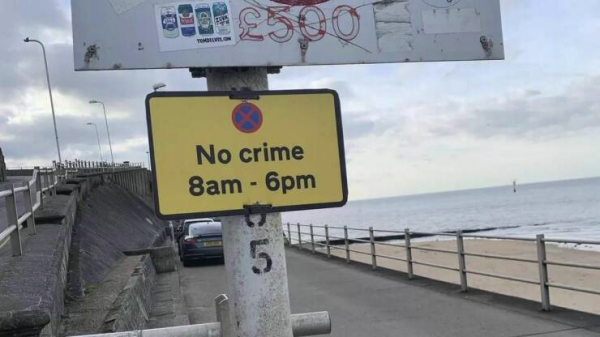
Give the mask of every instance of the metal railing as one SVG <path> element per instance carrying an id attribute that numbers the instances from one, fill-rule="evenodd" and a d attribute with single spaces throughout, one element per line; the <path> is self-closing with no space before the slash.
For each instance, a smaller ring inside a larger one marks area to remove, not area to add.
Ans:
<path id="1" fill-rule="evenodd" d="M 0 246 L 4 244 L 7 239 L 10 240 L 13 256 L 18 256 L 22 255 L 22 244 L 21 231 L 24 227 L 23 224 L 26 223 L 26 227 L 31 231 L 31 234 L 36 234 L 36 229 L 34 216 L 34 212 L 39 208 L 43 208 L 44 198 L 48 195 L 56 195 L 56 186 L 65 178 L 68 172 L 64 170 L 61 175 L 57 168 L 39 168 L 35 167 L 33 171 L 32 179 L 26 182 L 24 186 L 16 186 L 16 184 L 12 184 L 9 189 L 0 191 L 0 198 L 4 198 L 7 218 L 7 228 L 0 233 Z M 25 213 L 19 216 L 17 209 L 16 197 L 18 192 L 23 194 Z"/>
<path id="2" fill-rule="evenodd" d="M 15 171 L 15 175 L 31 175 L 32 178 L 24 183 L 12 184 L 9 189 L 0 191 L 0 198 L 4 198 L 7 220 L 7 228 L 0 232 L 0 248 L 10 239 L 13 256 L 22 256 L 22 229 L 27 227 L 32 235 L 36 234 L 36 229 L 34 213 L 39 208 L 43 209 L 45 197 L 56 195 L 56 187 L 63 184 L 70 178 L 76 175 L 90 173 L 110 174 L 114 183 L 118 184 L 134 193 L 141 195 L 150 194 L 151 188 L 149 184 L 149 178 L 145 169 L 141 169 L 142 164 L 130 164 L 110 165 L 96 164 L 79 160 L 67 161 L 63 164 L 54 163 L 52 168 L 21 168 L 13 170 L 7 170 L 7 172 Z M 22 215 L 18 215 L 17 202 L 18 193 L 22 193 L 25 211 Z"/>
<path id="3" fill-rule="evenodd" d="M 600 290 L 592 289 L 557 283 L 549 281 L 548 266 L 557 266 L 596 270 L 600 270 L 600 265 L 595 265 L 555 261 L 547 259 L 546 248 L 546 243 L 586 244 L 593 245 L 600 245 L 600 241 L 571 239 L 547 239 L 542 233 L 534 238 L 478 235 L 474 234 L 463 234 L 462 230 L 454 233 L 444 232 L 439 233 L 423 232 L 413 232 L 408 229 L 401 231 L 356 228 L 328 226 L 318 226 L 287 223 L 287 238 L 288 246 L 296 245 L 299 250 L 305 249 L 309 243 L 312 254 L 317 252 L 325 254 L 330 258 L 332 249 L 344 251 L 346 262 L 351 263 L 351 253 L 371 256 L 372 269 L 377 269 L 377 258 L 389 259 L 406 263 L 407 277 L 412 280 L 414 276 L 414 265 L 418 265 L 457 272 L 462 292 L 468 291 L 468 278 L 469 274 L 540 286 L 541 302 L 542 310 L 547 311 L 551 310 L 550 293 L 550 288 L 554 288 L 596 295 L 600 295 Z M 522 241 L 536 243 L 537 259 L 529 259 L 491 254 L 487 254 L 465 251 L 464 238 Z M 538 266 L 538 279 L 531 279 L 485 272 L 468 268 L 466 257 L 473 257 L 534 264 Z M 438 236 L 451 237 L 456 240 L 456 250 L 420 246 L 411 243 L 411 237 Z M 418 250 L 446 254 L 457 255 L 456 266 L 446 266 L 420 260 L 413 259 L 413 250 Z M 401 256 L 391 256 L 377 253 L 376 245 L 402 248 L 405 253 Z M 403 241 L 403 244 L 378 241 L 374 233 L 386 233 L 393 234 L 396 240 Z M 350 248 L 352 243 L 366 244 L 370 245 L 370 251 L 366 252 Z M 347 235 L 349 230 L 356 232 L 368 232 L 368 238 L 352 238 Z M 343 233 L 343 237 L 329 234 L 332 229 Z M 332 239 L 344 244 L 331 244 Z M 321 229 L 321 234 L 316 234 L 314 229 Z M 320 241 L 315 240 L 315 236 L 324 239 Z M 318 251 L 315 247 L 322 247 L 323 251 Z M 308 227 L 308 231 L 301 230 Z"/>
<path id="4" fill-rule="evenodd" d="M 131 162 L 115 163 L 114 164 L 107 162 L 89 161 L 76 159 L 71 161 L 67 159 L 63 164 L 65 168 L 72 169 L 76 169 L 87 173 L 94 172 L 104 172 L 110 170 L 138 168 L 144 168 L 145 164 L 143 163 L 133 163 Z"/>

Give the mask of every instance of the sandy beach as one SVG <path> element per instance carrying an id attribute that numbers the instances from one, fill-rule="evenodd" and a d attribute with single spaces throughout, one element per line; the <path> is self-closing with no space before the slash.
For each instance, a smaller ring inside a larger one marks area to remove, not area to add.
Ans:
<path id="1" fill-rule="evenodd" d="M 467 256 L 466 261 L 467 270 L 521 278 L 537 281 L 539 280 L 538 264 Z M 464 241 L 466 253 L 490 254 L 537 260 L 536 246 L 534 242 L 499 240 L 468 239 Z M 468 274 L 468 287 L 532 300 L 540 302 L 540 286 L 470 274 Z M 600 271 L 558 266 L 549 266 L 549 281 L 555 283 L 600 291 Z M 600 296 L 560 289 L 551 288 L 550 293 L 552 305 L 593 313 L 600 314 Z M 585 264 L 600 266 L 600 253 L 559 247 L 558 245 L 547 244 L 547 259 L 551 261 Z M 413 260 L 445 266 L 458 269 L 458 255 L 412 249 Z M 415 275 L 457 284 L 460 284 L 458 272 L 418 265 L 414 265 Z M 376 253 L 405 259 L 405 250 L 401 247 L 392 247 L 376 243 Z M 456 240 L 412 243 L 416 246 L 449 250 L 456 250 Z M 377 257 L 377 266 L 406 272 L 406 262 Z M 351 259 L 358 262 L 371 264 L 371 256 L 352 252 Z M 352 250 L 370 253 L 370 246 L 367 244 L 351 245 Z M 345 250 L 332 249 L 332 255 L 345 257 Z"/>

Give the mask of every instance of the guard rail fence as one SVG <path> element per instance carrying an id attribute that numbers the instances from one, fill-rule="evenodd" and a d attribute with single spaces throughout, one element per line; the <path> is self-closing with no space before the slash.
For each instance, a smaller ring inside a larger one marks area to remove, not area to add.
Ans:
<path id="1" fill-rule="evenodd" d="M 600 245 L 600 241 L 572 239 L 550 239 L 541 234 L 535 238 L 496 236 L 489 236 L 473 234 L 463 234 L 462 230 L 454 233 L 442 232 L 414 232 L 409 229 L 402 231 L 369 229 L 331 226 L 319 226 L 287 223 L 286 243 L 291 247 L 295 245 L 300 250 L 309 249 L 314 253 L 318 251 L 330 258 L 332 250 L 340 250 L 345 252 L 345 259 L 348 264 L 351 260 L 351 253 L 371 256 L 371 265 L 374 270 L 378 268 L 377 264 L 378 258 L 394 260 L 406 263 L 407 277 L 412 280 L 415 275 L 413 265 L 419 265 L 457 272 L 462 292 L 468 291 L 468 275 L 475 275 L 540 286 L 540 299 L 542 311 L 551 311 L 550 288 L 555 288 L 596 295 L 600 295 L 600 290 L 584 288 L 566 284 L 561 284 L 549 281 L 548 266 L 556 266 L 600 270 L 600 265 L 573 263 L 549 260 L 546 253 L 546 243 L 558 243 Z M 464 240 L 469 238 L 503 240 L 511 240 L 529 242 L 536 245 L 537 259 L 531 259 L 512 257 L 499 255 L 470 252 L 465 249 Z M 466 261 L 467 256 L 482 258 L 536 264 L 539 270 L 537 279 L 529 279 L 480 271 L 468 268 Z M 411 244 L 411 237 L 438 236 L 451 237 L 456 240 L 456 249 L 452 250 L 427 247 Z M 417 250 L 456 255 L 456 266 L 446 266 L 413 259 L 413 250 Z M 403 248 L 405 253 L 401 256 L 391 256 L 377 253 L 377 245 Z M 390 234 L 400 239 L 401 243 L 382 242 L 376 237 L 377 233 Z M 370 246 L 370 251 L 366 252 L 350 248 L 352 243 L 366 244 Z M 365 233 L 367 238 L 351 238 L 348 234 L 349 229 L 355 233 Z M 331 235 L 331 229 L 343 234 L 336 236 Z M 332 240 L 343 242 L 343 245 L 331 244 Z M 315 229 L 319 230 L 320 234 L 315 233 Z M 315 236 L 321 240 L 315 240 Z M 321 247 L 320 251 L 315 247 Z"/>
<path id="2" fill-rule="evenodd" d="M 7 190 L 0 190 L 0 199 L 4 199 L 7 221 L 7 227 L 0 232 L 0 248 L 9 239 L 13 256 L 22 256 L 22 230 L 26 227 L 32 236 L 36 234 L 36 227 L 34 214 L 39 208 L 43 209 L 45 198 L 56 195 L 56 187 L 63 184 L 69 179 L 78 175 L 88 173 L 109 174 L 114 183 L 118 184 L 134 193 L 141 195 L 151 194 L 151 188 L 147 171 L 141 164 L 133 164 L 114 166 L 98 166 L 87 164 L 83 161 L 76 160 L 71 162 L 66 160 L 64 164 L 55 164 L 50 168 L 35 167 L 31 169 L 21 168 L 13 170 L 10 169 L 6 172 L 17 171 L 9 176 L 21 175 L 25 172 L 31 173 L 31 179 L 24 183 L 12 184 Z M 22 193 L 24 209 L 24 213 L 20 215 L 17 209 L 17 197 L 18 193 Z"/>

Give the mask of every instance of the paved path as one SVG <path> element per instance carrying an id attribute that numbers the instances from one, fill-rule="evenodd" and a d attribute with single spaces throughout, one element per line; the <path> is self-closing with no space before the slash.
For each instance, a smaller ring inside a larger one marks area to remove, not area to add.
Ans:
<path id="1" fill-rule="evenodd" d="M 561 309 L 551 313 L 543 313 L 537 310 L 538 305 L 524 301 L 472 290 L 466 295 L 459 292 L 456 286 L 423 279 L 408 281 L 399 273 L 387 271 L 371 272 L 368 267 L 355 264 L 349 266 L 340 260 L 331 261 L 288 248 L 287 255 L 292 313 L 328 310 L 332 319 L 332 336 L 349 337 L 439 337 L 443 336 L 476 337 L 512 337 L 523 336 L 560 337 L 600 337 L 600 318 Z M 190 322 L 194 324 L 215 321 L 213 298 L 217 295 L 225 292 L 226 284 L 224 267 L 220 263 L 181 268 L 181 282 L 185 302 L 190 314 Z"/>

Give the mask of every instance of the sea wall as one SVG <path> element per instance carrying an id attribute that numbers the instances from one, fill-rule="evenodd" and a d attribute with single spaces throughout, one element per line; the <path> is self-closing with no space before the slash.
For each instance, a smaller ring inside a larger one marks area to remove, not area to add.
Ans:
<path id="1" fill-rule="evenodd" d="M 143 255 L 126 285 L 119 294 L 105 318 L 104 323 L 101 329 L 101 333 L 110 333 L 114 332 L 140 330 L 146 327 L 149 317 L 149 313 L 151 309 L 151 296 L 157 273 L 149 255 Z"/>
<path id="2" fill-rule="evenodd" d="M 43 206 L 35 214 L 37 234 L 28 236 L 30 229 L 25 229 L 21 232 L 23 252 L 22 256 L 12 257 L 10 244 L 0 247 L 0 336 L 58 336 L 62 316 L 65 311 L 65 298 L 83 296 L 85 288 L 98 282 L 125 256 L 121 251 L 147 248 L 162 243 L 164 239 L 164 224 L 153 215 L 152 209 L 130 192 L 121 187 L 108 183 L 110 175 L 94 174 L 67 181 L 67 185 L 57 188 L 57 195 L 46 198 Z"/>
<path id="3" fill-rule="evenodd" d="M 37 231 L 36 235 L 27 235 L 27 229 L 21 232 L 23 239 L 22 245 L 23 253 L 20 257 L 12 257 L 10 249 L 3 249 L 0 254 L 0 335 L 21 336 L 57 336 L 61 316 L 64 311 L 64 296 L 67 279 L 67 271 L 71 234 L 76 212 L 76 198 L 72 196 L 57 196 L 46 199 L 44 211 L 36 214 Z M 53 222 L 48 223 L 44 221 L 44 217 L 49 215 L 53 218 Z M 11 248 L 8 244 L 5 248 Z"/>

